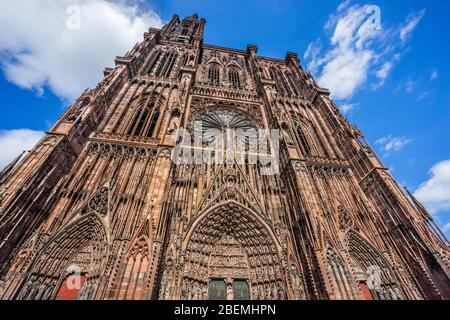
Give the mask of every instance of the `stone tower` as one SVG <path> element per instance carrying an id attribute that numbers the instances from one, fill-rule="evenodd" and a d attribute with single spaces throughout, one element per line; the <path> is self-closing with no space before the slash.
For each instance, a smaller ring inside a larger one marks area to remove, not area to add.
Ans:
<path id="1" fill-rule="evenodd" d="M 289 52 L 284 60 L 258 56 L 256 45 L 240 50 L 203 44 L 205 20 L 193 15 L 182 20 L 176 15 L 161 29 L 149 29 L 142 41 L 124 56 L 115 58 L 115 68 L 105 68 L 103 79 L 96 88 L 83 93 L 33 149 L 21 160 L 17 159 L 0 173 L 0 299 L 373 299 L 450 299 L 449 243 L 420 202 L 403 192 L 358 129 L 343 117 L 325 89 L 319 87 L 311 75 L 302 68 L 296 54 Z M 270 133 L 266 143 L 260 132 Z M 257 148 L 253 142 L 258 131 Z"/>

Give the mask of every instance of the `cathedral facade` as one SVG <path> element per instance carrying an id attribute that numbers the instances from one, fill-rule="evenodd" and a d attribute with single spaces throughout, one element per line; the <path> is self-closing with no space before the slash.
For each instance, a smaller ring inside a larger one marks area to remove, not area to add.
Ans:
<path id="1" fill-rule="evenodd" d="M 288 52 L 284 60 L 259 56 L 255 45 L 239 50 L 203 44 L 205 21 L 194 15 L 181 19 L 176 15 L 161 29 L 150 29 L 133 49 L 115 60 L 115 68 L 105 68 L 104 78 L 95 89 L 85 91 L 27 155 L 18 158 L 0 173 L 0 299 L 86 299 L 119 300 L 128 299 L 203 300 L 207 299 L 296 300 L 343 300 L 450 299 L 450 252 L 447 240 L 426 210 L 412 195 L 401 189 L 359 130 L 342 116 L 326 89 L 320 87 L 302 66 L 296 54 Z"/>

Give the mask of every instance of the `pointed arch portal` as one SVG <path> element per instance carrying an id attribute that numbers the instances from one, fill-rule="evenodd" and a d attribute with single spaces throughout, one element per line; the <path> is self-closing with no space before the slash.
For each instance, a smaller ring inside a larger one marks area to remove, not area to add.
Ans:
<path id="1" fill-rule="evenodd" d="M 228 201 L 210 208 L 198 217 L 191 227 L 183 243 L 183 247 L 185 254 L 180 284 L 180 299 L 196 300 L 207 299 L 286 299 L 286 289 L 280 251 L 280 245 L 268 224 L 249 208 L 235 201 Z"/>
<path id="2" fill-rule="evenodd" d="M 404 294 L 402 291 L 391 265 L 383 255 L 357 232 L 351 229 L 347 233 L 345 240 L 346 245 L 355 276 L 358 280 L 358 284 L 363 294 L 365 299 L 388 300 L 404 300 Z"/>
<path id="3" fill-rule="evenodd" d="M 105 266 L 108 248 L 108 241 L 105 227 L 99 216 L 92 212 L 74 221 L 49 240 L 35 260 L 32 267 L 31 273 L 20 291 L 19 299 L 38 300 L 58 299 L 62 300 L 93 299 L 101 275 Z"/>

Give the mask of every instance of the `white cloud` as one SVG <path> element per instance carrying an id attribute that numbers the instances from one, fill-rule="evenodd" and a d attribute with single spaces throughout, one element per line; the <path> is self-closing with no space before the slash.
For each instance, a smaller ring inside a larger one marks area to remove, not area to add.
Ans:
<path id="1" fill-rule="evenodd" d="M 425 10 L 408 17 L 404 23 L 396 27 L 388 27 L 384 25 L 379 29 L 374 26 L 373 12 L 368 5 L 350 5 L 349 0 L 340 4 L 335 14 L 331 15 L 325 26 L 325 30 L 333 32 L 329 40 L 330 47 L 322 54 L 322 45 L 319 39 L 309 45 L 304 57 L 313 73 L 318 73 L 318 82 L 321 86 L 329 88 L 333 97 L 338 100 L 350 99 L 370 79 L 372 75 L 376 77 L 378 83 L 371 85 L 375 89 L 381 87 L 400 58 L 403 45 L 417 26 L 424 14 Z M 404 41 L 398 41 L 401 37 Z"/>
<path id="2" fill-rule="evenodd" d="M 416 79 L 415 76 L 412 75 L 408 77 L 408 79 L 403 82 L 402 82 L 396 87 L 395 92 L 404 91 L 409 94 L 412 94 L 415 90 L 416 92 L 417 85 L 419 81 L 419 79 Z"/>
<path id="3" fill-rule="evenodd" d="M 416 99 L 417 102 L 420 102 L 426 99 L 430 94 L 430 92 L 424 92 L 420 94 Z"/>
<path id="4" fill-rule="evenodd" d="M 321 63 L 319 58 L 321 50 L 322 50 L 322 44 L 320 39 L 315 40 L 317 41 L 312 42 L 308 45 L 307 49 L 304 55 L 304 58 L 310 61 L 308 65 L 308 68 L 313 72 L 317 71 L 317 70 Z"/>
<path id="5" fill-rule="evenodd" d="M 412 14 L 409 16 L 406 22 L 402 27 L 400 31 L 400 38 L 402 42 L 406 41 L 414 30 L 415 30 L 417 26 L 426 13 L 426 9 L 424 9 L 420 11 L 420 12 Z"/>
<path id="6" fill-rule="evenodd" d="M 442 231 L 445 233 L 449 231 L 450 231 L 450 222 L 446 223 L 442 228 Z"/>
<path id="7" fill-rule="evenodd" d="M 409 139 L 404 137 L 394 137 L 390 135 L 389 135 L 376 140 L 376 144 L 380 145 L 381 149 L 386 153 L 395 152 L 395 151 L 399 151 L 404 147 L 411 142 L 413 141 Z"/>
<path id="8" fill-rule="evenodd" d="M 379 78 L 380 82 L 376 85 L 374 86 L 375 88 L 379 87 L 383 85 L 386 79 L 389 75 L 391 71 L 394 66 L 393 62 L 389 61 L 387 62 L 385 62 L 380 69 L 376 72 L 376 76 Z"/>
<path id="9" fill-rule="evenodd" d="M 436 79 L 437 77 L 438 79 L 439 74 L 437 70 L 432 70 L 430 77 L 431 82 L 432 81 Z"/>
<path id="10" fill-rule="evenodd" d="M 337 10 L 338 12 L 342 11 L 347 8 L 348 8 L 348 7 L 350 4 L 351 0 L 345 0 L 347 1 L 343 1 L 338 7 Z"/>
<path id="11" fill-rule="evenodd" d="M 334 98 L 341 100 L 352 98 L 356 90 L 366 81 L 369 68 L 369 64 L 373 57 L 373 53 L 369 51 L 365 52 L 359 52 L 349 49 L 338 53 L 326 64 L 318 81 L 320 85 L 330 89 Z"/>
<path id="12" fill-rule="evenodd" d="M 143 33 L 150 27 L 161 27 L 162 20 L 152 11 L 141 12 L 135 1 L 80 0 L 76 1 L 32 0 L 20 0 L 11 5 L 9 1 L 0 1 L 0 51 L 2 58 L 1 66 L 8 80 L 23 88 L 34 89 L 41 93 L 47 85 L 58 96 L 71 100 L 76 97 L 87 87 L 93 87 L 101 80 L 103 68 L 112 65 L 116 55 L 122 55 L 133 47 L 135 43 L 143 39 Z M 80 10 L 79 30 L 73 19 L 73 5 Z"/>
<path id="13" fill-rule="evenodd" d="M 29 130 L 31 129 L 18 129 L 16 130 L 0 130 L 0 170 L 3 168 L 20 154 L 24 151 L 27 151 L 33 148 L 33 147 L 43 136 L 44 132 Z"/>
<path id="14" fill-rule="evenodd" d="M 427 181 L 420 185 L 414 194 L 430 211 L 431 213 L 436 214 L 440 212 L 450 210 L 450 160 L 446 160 L 433 165 L 429 173 L 431 177 Z M 446 228 L 450 228 L 449 223 Z"/>
<path id="15" fill-rule="evenodd" d="M 416 81 L 415 81 L 411 79 L 410 79 L 406 82 L 405 87 L 406 92 L 410 93 L 414 91 L 416 85 Z"/>
<path id="16" fill-rule="evenodd" d="M 358 104 L 344 104 L 340 106 L 340 110 L 345 114 L 354 109 L 357 105 Z"/>

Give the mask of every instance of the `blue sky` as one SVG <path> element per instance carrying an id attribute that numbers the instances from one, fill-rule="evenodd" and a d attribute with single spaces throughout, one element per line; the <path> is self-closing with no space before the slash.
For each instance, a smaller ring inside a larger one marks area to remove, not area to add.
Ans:
<path id="1" fill-rule="evenodd" d="M 0 55 L 1 59 L 0 92 L 2 99 L 2 115 L 0 119 L 0 167 L 22 149 L 29 148 L 83 89 L 94 85 L 101 77 L 103 67 L 113 65 L 113 56 L 123 54 L 142 38 L 142 32 L 148 25 L 159 26 L 175 13 L 183 17 L 195 13 L 207 19 L 205 43 L 243 49 L 249 44 L 257 44 L 261 55 L 284 58 L 287 51 L 297 52 L 305 68 L 312 71 L 322 85 L 330 88 L 337 103 L 346 115 L 366 136 L 398 181 L 413 191 L 433 213 L 440 225 L 450 234 L 450 81 L 448 77 L 450 64 L 449 23 L 450 2 L 417 0 L 363 2 L 365 1 L 208 1 L 192 0 L 116 1 L 96 0 L 62 1 L 58 4 L 48 0 L 24 0 L 16 9 L 0 6 Z M 365 7 L 370 4 L 378 5 L 381 11 L 381 29 L 369 34 L 358 34 L 360 27 L 369 17 Z M 81 7 L 81 22 L 79 30 L 67 30 L 66 22 L 73 3 Z"/>

